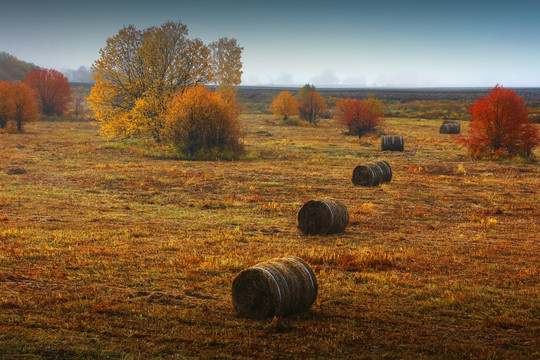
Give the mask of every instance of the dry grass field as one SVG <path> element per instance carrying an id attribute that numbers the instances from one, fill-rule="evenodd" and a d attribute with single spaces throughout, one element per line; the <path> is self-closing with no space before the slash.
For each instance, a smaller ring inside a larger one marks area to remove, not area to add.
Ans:
<path id="1" fill-rule="evenodd" d="M 87 122 L 41 122 L 29 124 L 24 134 L 0 134 L 0 359 L 415 359 L 540 359 L 540 166 L 536 163 L 521 161 L 474 161 L 447 135 L 438 134 L 440 120 L 388 118 L 383 133 L 405 136 L 405 152 L 380 152 L 380 134 L 359 138 L 342 135 L 344 130 L 331 119 L 324 119 L 319 126 L 284 126 L 270 114 L 244 114 L 247 159 L 232 162 L 167 160 L 149 156 L 138 143 L 117 143 L 98 135 L 98 128 Z M 318 278 L 319 296 L 309 312 L 294 317 L 256 321 L 237 317 L 231 305 L 231 281 L 240 270 L 265 260 L 290 254 L 308 261 Z M 305 201 L 331 197 L 346 204 L 351 220 L 345 233 L 325 236 L 304 236 L 297 227 L 296 214 Z M 355 165 L 385 159 L 393 169 L 392 182 L 375 187 L 355 187 L 350 180 Z M 12 168 L 23 168 L 27 173 L 7 175 Z"/>

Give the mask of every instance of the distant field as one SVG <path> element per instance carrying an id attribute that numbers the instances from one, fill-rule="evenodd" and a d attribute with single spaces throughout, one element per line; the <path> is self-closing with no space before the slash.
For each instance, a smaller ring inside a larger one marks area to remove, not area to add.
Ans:
<path id="1" fill-rule="evenodd" d="M 372 94 L 383 101 L 387 106 L 388 115 L 394 117 L 424 118 L 439 119 L 447 118 L 460 119 L 468 119 L 468 113 L 464 105 L 474 103 L 474 99 L 487 95 L 490 89 L 486 88 L 415 88 L 411 89 L 377 88 L 363 88 L 359 89 L 349 88 L 323 88 L 317 89 L 325 98 L 329 106 L 333 107 L 339 99 L 348 97 L 362 99 Z M 238 98 L 246 107 L 247 113 L 260 114 L 269 114 L 268 108 L 274 96 L 285 90 L 289 91 L 293 94 L 298 93 L 298 88 L 286 87 L 270 87 L 240 86 L 238 90 Z M 525 99 L 527 105 L 531 111 L 531 117 L 535 122 L 540 123 L 540 88 L 517 88 L 516 91 L 519 96 Z M 93 84 L 83 83 L 71 83 L 75 96 L 88 97 Z M 406 113 L 399 109 L 406 109 Z"/>
<path id="2" fill-rule="evenodd" d="M 325 96 L 352 97 L 366 97 L 371 94 L 385 100 L 398 100 L 402 101 L 417 100 L 472 100 L 475 98 L 487 95 L 490 90 L 489 88 L 317 88 L 318 91 Z M 239 95 L 250 95 L 254 96 L 267 93 L 276 94 L 283 90 L 288 90 L 294 93 L 299 88 L 275 87 L 240 86 L 239 91 Z M 516 88 L 517 94 L 527 100 L 540 100 L 540 88 Z"/>
<path id="3" fill-rule="evenodd" d="M 327 104 L 332 108 L 340 98 L 356 98 L 361 99 L 366 98 L 370 95 L 374 95 L 387 105 L 388 116 L 397 117 L 439 119 L 455 119 L 468 120 L 468 112 L 465 105 L 474 103 L 474 99 L 486 96 L 490 89 L 476 88 L 429 88 L 407 89 L 387 89 L 383 88 L 361 89 L 344 89 L 322 88 L 317 90 L 325 97 Z M 246 104 L 247 112 L 256 113 L 268 113 L 268 108 L 274 96 L 286 89 L 293 94 L 297 94 L 298 88 L 286 88 L 252 87 L 246 86 L 239 88 L 238 94 L 240 101 Z M 540 88 L 517 88 L 516 91 L 518 95 L 525 99 L 527 105 L 531 111 L 531 117 L 535 122 L 540 123 Z"/>
<path id="4" fill-rule="evenodd" d="M 536 163 L 519 160 L 494 162 L 470 160 L 450 136 L 437 133 L 444 117 L 459 117 L 471 93 L 450 98 L 414 89 L 415 93 L 434 99 L 377 96 L 385 101 L 393 117 L 387 118 L 382 133 L 405 136 L 405 152 L 380 152 L 380 133 L 359 139 L 346 135 L 334 119 L 323 119 L 319 126 L 286 126 L 263 110 L 273 91 L 240 88 L 239 96 L 250 110 L 242 116 L 248 160 L 229 162 L 181 161 L 151 158 L 139 142 L 118 142 L 105 139 L 90 122 L 41 122 L 30 124 L 24 134 L 0 134 L 0 359 L 185 359 L 206 358 L 243 359 L 540 359 L 540 166 Z M 231 305 L 231 283 L 238 271 L 262 261 L 289 255 L 300 256 L 312 267 L 319 283 L 319 296 L 309 312 L 285 319 L 254 321 L 237 317 Z M 297 229 L 296 214 L 305 201 L 326 197 L 340 200 L 347 206 L 351 220 L 344 234 L 306 237 Z M 356 187 L 350 179 L 356 165 L 381 159 L 388 161 L 394 174 L 391 182 L 377 187 Z M 331 93 L 322 92 L 327 97 L 356 96 L 346 90 Z M 25 169 L 25 174 L 7 175 L 11 168 Z M 462 121 L 462 131 L 467 131 L 468 121 Z"/>

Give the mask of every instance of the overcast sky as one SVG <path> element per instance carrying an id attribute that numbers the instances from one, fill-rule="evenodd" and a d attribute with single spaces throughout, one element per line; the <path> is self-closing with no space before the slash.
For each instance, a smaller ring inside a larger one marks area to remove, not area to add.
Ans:
<path id="1" fill-rule="evenodd" d="M 123 26 L 132 24 L 142 29 L 168 21 L 180 21 L 188 27 L 190 36 L 210 42 L 222 37 L 234 37 L 243 47 L 243 85 L 299 85 L 310 83 L 320 86 L 353 86 L 362 87 L 385 86 L 470 86 L 491 87 L 498 84 L 508 87 L 540 86 L 540 0 L 489 1 L 461 0 L 448 1 L 434 0 L 309 1 L 279 0 L 259 2 L 252 0 L 177 0 L 173 1 L 153 0 L 98 0 L 81 2 L 74 0 L 0 0 L 0 50 L 39 66 L 61 70 L 89 66 L 99 57 L 99 49 L 105 46 L 106 39 L 116 34 Z"/>

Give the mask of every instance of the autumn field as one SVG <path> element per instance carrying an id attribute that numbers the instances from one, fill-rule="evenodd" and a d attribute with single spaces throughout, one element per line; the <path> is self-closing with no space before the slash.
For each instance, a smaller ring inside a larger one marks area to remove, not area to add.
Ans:
<path id="1" fill-rule="evenodd" d="M 188 161 L 169 159 L 142 141 L 112 141 L 99 134 L 99 128 L 88 121 L 37 122 L 28 124 L 23 134 L 0 133 L 0 359 L 475 359 L 540 359 L 540 168 L 537 162 L 522 160 L 477 161 L 470 158 L 451 136 L 438 134 L 444 117 L 460 118 L 466 99 L 409 99 L 419 107 L 413 114 L 400 101 L 386 98 L 389 114 L 380 133 L 360 138 L 344 135 L 344 128 L 332 119 L 322 119 L 319 125 L 288 126 L 264 111 L 268 99 L 257 93 L 241 95 L 248 111 L 242 117 L 246 158 L 236 161 Z M 243 319 L 234 312 L 231 301 L 231 283 L 240 270 L 266 260 L 291 255 L 301 257 L 312 267 L 319 285 L 318 297 L 310 311 L 297 316 L 262 320 Z M 321 198 L 339 199 L 349 210 L 350 221 L 345 233 L 323 236 L 306 236 L 298 230 L 296 216 L 305 201 Z M 393 171 L 392 181 L 375 187 L 353 186 L 351 176 L 355 165 L 386 159 Z M 381 133 L 404 136 L 405 152 L 380 152 Z M 468 127 L 468 121 L 462 121 L 462 134 Z"/>

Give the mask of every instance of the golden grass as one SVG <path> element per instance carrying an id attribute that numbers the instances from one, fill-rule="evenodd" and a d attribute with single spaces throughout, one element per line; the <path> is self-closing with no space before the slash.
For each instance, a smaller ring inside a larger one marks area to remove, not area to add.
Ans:
<path id="1" fill-rule="evenodd" d="M 384 132 L 404 134 L 405 152 L 380 152 L 380 136 L 373 135 L 360 139 L 348 136 L 331 120 L 323 120 L 319 126 L 284 126 L 269 115 L 244 115 L 245 143 L 252 160 L 225 162 L 161 160 L 142 156 L 136 145 L 121 146 L 98 135 L 98 129 L 86 122 L 31 123 L 24 134 L 0 134 L 0 358 L 157 358 L 248 358 L 536 359 L 540 358 L 540 250 L 539 165 L 532 163 L 472 161 L 448 136 L 438 134 L 439 120 L 387 119 Z M 309 312 L 296 317 L 262 321 L 244 320 L 234 313 L 231 302 L 232 279 L 243 269 L 269 259 L 289 255 L 298 256 L 309 262 L 319 281 L 319 296 Z M 296 226 L 296 213 L 306 200 L 332 197 L 346 204 L 352 218 L 345 233 L 326 236 L 304 236 Z M 389 161 L 393 172 L 392 182 L 373 188 L 352 186 L 351 175 L 355 165 L 381 159 Z M 11 167 L 24 168 L 27 174 L 6 175 Z"/>

